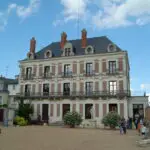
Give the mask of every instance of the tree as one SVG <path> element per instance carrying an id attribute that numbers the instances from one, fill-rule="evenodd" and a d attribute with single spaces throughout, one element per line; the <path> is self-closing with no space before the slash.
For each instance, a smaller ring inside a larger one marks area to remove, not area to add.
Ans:
<path id="1" fill-rule="evenodd" d="M 17 109 L 16 113 L 19 117 L 23 117 L 25 120 L 30 121 L 30 115 L 33 114 L 33 108 L 30 103 L 24 104 L 24 100 L 20 100 L 18 110 Z"/>
<path id="2" fill-rule="evenodd" d="M 106 116 L 103 117 L 102 122 L 104 125 L 105 126 L 109 126 L 110 128 L 114 128 L 119 125 L 118 124 L 118 123 L 120 119 L 120 117 L 117 113 L 112 111 L 113 112 L 109 112 Z"/>

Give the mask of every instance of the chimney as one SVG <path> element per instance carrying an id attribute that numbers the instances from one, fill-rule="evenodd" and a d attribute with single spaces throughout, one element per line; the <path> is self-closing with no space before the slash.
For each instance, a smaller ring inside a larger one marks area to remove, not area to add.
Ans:
<path id="1" fill-rule="evenodd" d="M 82 48 L 86 48 L 87 44 L 87 33 L 86 29 L 84 29 L 80 32 L 82 32 L 82 38 L 81 36 L 82 40 Z"/>
<path id="2" fill-rule="evenodd" d="M 34 37 L 32 37 L 32 39 L 30 41 L 30 52 L 34 54 L 35 52 L 36 45 L 36 41 Z"/>
<path id="3" fill-rule="evenodd" d="M 61 37 L 61 44 L 60 42 L 61 49 L 63 49 L 65 44 L 67 41 L 67 34 L 64 32 L 62 32 Z"/>

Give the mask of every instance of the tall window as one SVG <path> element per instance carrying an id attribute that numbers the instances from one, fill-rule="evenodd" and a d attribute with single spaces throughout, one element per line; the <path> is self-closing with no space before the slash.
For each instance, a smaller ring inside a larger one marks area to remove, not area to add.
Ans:
<path id="1" fill-rule="evenodd" d="M 29 79 L 31 78 L 32 71 L 32 67 L 28 67 L 27 69 L 26 67 L 26 78 Z"/>
<path id="2" fill-rule="evenodd" d="M 109 90 L 110 94 L 114 95 L 115 93 L 116 95 L 117 85 L 116 81 L 110 81 L 109 84 Z"/>
<path id="3" fill-rule="evenodd" d="M 49 95 L 49 84 L 43 84 L 43 95 Z"/>
<path id="4" fill-rule="evenodd" d="M 49 77 L 50 75 L 50 66 L 45 66 L 44 69 L 44 77 Z"/>
<path id="5" fill-rule="evenodd" d="M 13 90 L 15 90 L 16 85 L 13 85 Z"/>
<path id="6" fill-rule="evenodd" d="M 71 65 L 70 64 L 66 64 L 65 66 L 64 64 L 64 76 L 70 76 L 71 74 Z"/>
<path id="7" fill-rule="evenodd" d="M 93 82 L 86 82 L 86 88 L 85 86 L 86 90 L 86 95 L 92 95 L 93 89 Z"/>
<path id="8" fill-rule="evenodd" d="M 63 91 L 63 95 L 70 95 L 70 83 L 64 83 Z"/>
<path id="9" fill-rule="evenodd" d="M 0 97 L 0 105 L 2 105 L 3 104 L 2 97 L 1 95 Z"/>
<path id="10" fill-rule="evenodd" d="M 25 95 L 28 96 L 30 95 L 31 91 L 31 85 L 27 84 L 25 86 Z"/>
<path id="11" fill-rule="evenodd" d="M 109 73 L 115 73 L 116 71 L 116 61 L 109 61 Z"/>
<path id="12" fill-rule="evenodd" d="M 1 83 L 0 86 L 0 87 L 1 92 L 4 88 L 4 84 Z"/>
<path id="13" fill-rule="evenodd" d="M 86 63 L 86 73 L 87 75 L 91 75 L 93 71 L 93 64 L 91 63 Z"/>
<path id="14" fill-rule="evenodd" d="M 65 51 L 65 56 L 70 56 L 71 51 L 70 48 L 66 48 Z"/>

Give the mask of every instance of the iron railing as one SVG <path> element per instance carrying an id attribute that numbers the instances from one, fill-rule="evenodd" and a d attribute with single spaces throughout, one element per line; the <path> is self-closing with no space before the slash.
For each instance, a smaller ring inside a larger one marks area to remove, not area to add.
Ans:
<path id="1" fill-rule="evenodd" d="M 33 80 L 35 75 L 33 74 L 28 74 L 30 75 L 27 74 L 22 76 L 24 80 Z"/>
<path id="2" fill-rule="evenodd" d="M 94 98 L 103 97 L 118 97 L 116 96 L 121 97 L 130 96 L 130 91 L 128 90 L 125 90 L 121 91 L 117 91 L 113 92 L 107 91 L 89 91 L 91 92 L 82 91 L 62 92 L 46 92 L 30 93 L 31 92 L 25 93 L 18 93 L 17 96 L 18 97 L 35 98 L 73 98 L 80 97 L 91 98 L 89 97 L 93 98 L 96 97 Z"/>

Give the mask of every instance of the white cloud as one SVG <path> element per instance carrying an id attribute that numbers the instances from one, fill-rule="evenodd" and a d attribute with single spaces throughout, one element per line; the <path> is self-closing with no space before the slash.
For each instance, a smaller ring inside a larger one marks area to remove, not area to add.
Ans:
<path id="1" fill-rule="evenodd" d="M 76 20 L 79 14 L 81 22 L 84 18 L 89 17 L 89 16 L 85 14 L 90 14 L 91 25 L 94 27 L 99 28 L 112 28 L 129 26 L 134 25 L 144 25 L 150 23 L 150 0 L 100 0 L 60 0 L 61 4 L 64 6 L 63 15 L 63 20 L 68 21 L 72 20 Z M 89 23 L 89 18 L 88 21 Z"/>
<path id="2" fill-rule="evenodd" d="M 34 13 L 38 11 L 40 4 L 40 0 L 29 0 L 29 3 L 27 7 L 20 5 L 18 5 L 14 3 L 8 5 L 7 10 L 6 10 L 2 12 L 0 12 L 0 31 L 4 30 L 4 29 L 8 22 L 8 19 L 13 10 L 15 11 L 17 16 L 22 19 L 24 19 L 30 16 Z"/>
<path id="3" fill-rule="evenodd" d="M 141 90 L 150 90 L 150 84 L 141 84 L 140 86 Z"/>

